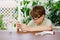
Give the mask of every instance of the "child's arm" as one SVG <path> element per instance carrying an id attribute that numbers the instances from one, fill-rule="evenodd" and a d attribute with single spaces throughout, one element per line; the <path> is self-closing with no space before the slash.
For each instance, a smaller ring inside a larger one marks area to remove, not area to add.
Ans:
<path id="1" fill-rule="evenodd" d="M 24 30 L 27 31 L 45 31 L 48 30 L 46 31 L 52 30 L 52 26 L 40 26 L 30 27 L 24 24 L 22 24 L 18 23 L 17 25 L 17 29 L 18 28 L 22 29 L 23 32 Z"/>
<path id="2" fill-rule="evenodd" d="M 52 30 L 52 27 L 50 26 L 37 26 L 35 27 L 30 27 L 30 31 L 48 31 Z"/>
<path id="3" fill-rule="evenodd" d="M 24 24 L 22 25 L 22 29 L 23 29 L 27 31 L 51 31 L 52 30 L 52 26 L 40 26 L 30 27 Z"/>

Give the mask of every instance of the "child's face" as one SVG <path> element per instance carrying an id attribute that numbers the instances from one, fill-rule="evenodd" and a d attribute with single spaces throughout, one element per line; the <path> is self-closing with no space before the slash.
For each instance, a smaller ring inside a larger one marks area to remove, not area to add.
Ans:
<path id="1" fill-rule="evenodd" d="M 40 17 L 34 18 L 34 22 L 37 24 L 41 24 L 42 23 L 44 19 L 44 15 L 43 15 L 39 18 Z"/>

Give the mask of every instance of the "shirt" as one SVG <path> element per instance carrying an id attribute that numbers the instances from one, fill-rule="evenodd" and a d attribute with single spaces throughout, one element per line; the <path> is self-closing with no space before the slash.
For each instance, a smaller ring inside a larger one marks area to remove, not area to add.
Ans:
<path id="1" fill-rule="evenodd" d="M 45 18 L 42 23 L 38 25 L 34 23 L 34 20 L 31 20 L 28 24 L 28 26 L 32 27 L 37 26 L 51 26 L 52 24 L 52 23 L 49 19 Z"/>

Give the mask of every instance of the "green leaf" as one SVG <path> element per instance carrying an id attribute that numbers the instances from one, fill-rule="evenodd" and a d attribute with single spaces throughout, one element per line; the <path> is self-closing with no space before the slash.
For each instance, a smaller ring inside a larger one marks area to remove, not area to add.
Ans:
<path id="1" fill-rule="evenodd" d="M 29 16 L 29 13 L 30 9 L 28 7 L 26 10 L 26 16 Z"/>
<path id="2" fill-rule="evenodd" d="M 33 0 L 32 6 L 39 4 L 38 3 L 34 1 Z"/>

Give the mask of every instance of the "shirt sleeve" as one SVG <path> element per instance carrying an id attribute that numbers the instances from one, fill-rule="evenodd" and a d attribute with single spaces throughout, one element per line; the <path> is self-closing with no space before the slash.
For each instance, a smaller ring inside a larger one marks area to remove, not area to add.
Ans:
<path id="1" fill-rule="evenodd" d="M 35 25 L 34 21 L 32 19 L 28 24 L 28 26 L 32 27 L 33 26 Z"/>
<path id="2" fill-rule="evenodd" d="M 43 22 L 41 22 L 43 23 L 38 26 L 51 26 L 52 24 L 52 23 L 49 19 L 45 18 Z"/>
<path id="3" fill-rule="evenodd" d="M 47 19 L 46 20 L 46 26 L 52 26 L 52 24 L 51 20 Z"/>

